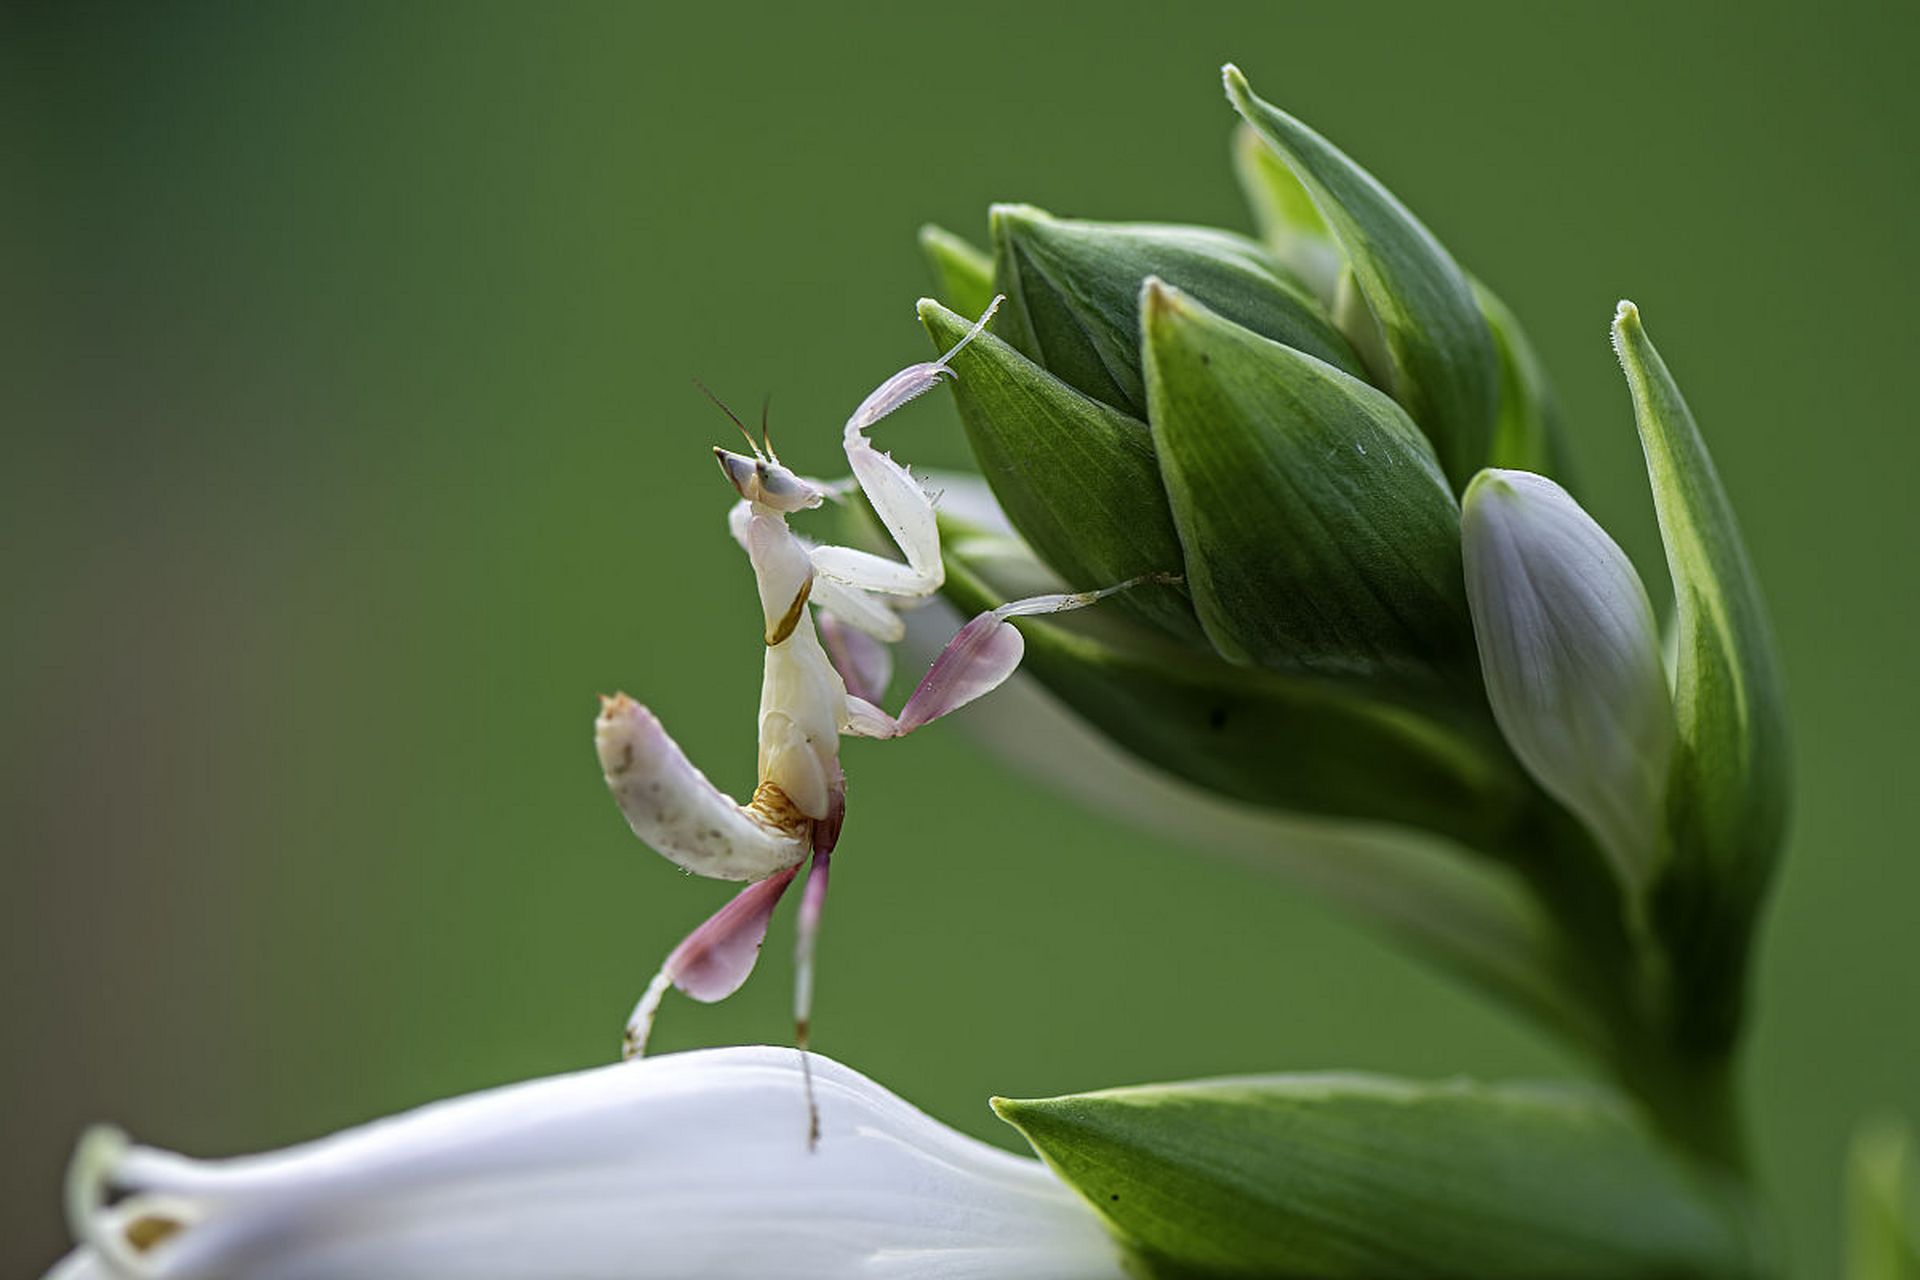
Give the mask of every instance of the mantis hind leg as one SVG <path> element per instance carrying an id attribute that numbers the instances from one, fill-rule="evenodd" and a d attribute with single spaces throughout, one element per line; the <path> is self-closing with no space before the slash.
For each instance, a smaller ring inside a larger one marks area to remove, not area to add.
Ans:
<path id="1" fill-rule="evenodd" d="M 815 955 L 829 880 L 830 852 L 822 851 L 813 855 L 796 922 L 794 1015 L 796 1045 L 801 1057 L 808 1115 L 808 1139 L 810 1147 L 818 1142 L 820 1135 L 819 1114 L 812 1083 L 809 1050 L 811 1034 Z"/>
<path id="2" fill-rule="evenodd" d="M 778 902 L 798 872 L 797 865 L 746 887 L 684 939 L 669 955 L 630 1014 L 623 1040 L 623 1059 L 643 1056 L 655 1017 L 668 989 L 676 988 L 701 1003 L 714 1003 L 734 993 L 751 974 Z"/>
<path id="3" fill-rule="evenodd" d="M 808 1116 L 808 1139 L 810 1148 L 818 1142 L 820 1134 L 819 1114 L 812 1083 L 809 1050 L 811 1033 L 815 956 L 828 887 L 830 859 L 844 821 L 845 791 L 843 779 L 834 786 L 829 816 L 814 826 L 814 852 L 800 903 L 796 925 L 794 1013 L 796 1047 L 800 1050 Z"/>

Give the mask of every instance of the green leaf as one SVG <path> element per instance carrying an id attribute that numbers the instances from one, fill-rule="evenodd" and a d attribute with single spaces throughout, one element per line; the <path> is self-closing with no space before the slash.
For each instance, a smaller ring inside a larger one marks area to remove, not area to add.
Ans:
<path id="1" fill-rule="evenodd" d="M 1471 283 L 1493 339 L 1499 361 L 1499 406 L 1487 464 L 1494 468 L 1524 470 L 1553 477 L 1566 486 L 1569 472 L 1558 408 L 1546 370 L 1518 321 L 1502 301 L 1476 279 Z"/>
<path id="2" fill-rule="evenodd" d="M 1655 921 L 1677 958 L 1675 1032 L 1706 1052 L 1723 1051 L 1737 1035 L 1752 922 L 1782 842 L 1790 783 L 1789 732 L 1764 604 L 1729 502 L 1695 422 L 1670 372 L 1645 334 L 1636 307 L 1623 300 L 1613 323 L 1614 342 L 1629 384 L 1676 600 L 1679 645 L 1674 697 L 1680 736 L 1666 801 L 1674 851 L 1667 878 L 1655 891 Z"/>
<path id="3" fill-rule="evenodd" d="M 1331 308 L 1345 263 L 1338 244 L 1300 180 L 1250 126 L 1243 122 L 1236 127 L 1232 144 L 1235 172 L 1263 240 L 1275 257 L 1303 280 L 1323 304 Z"/>
<path id="4" fill-rule="evenodd" d="M 1435 237 L 1383 185 L 1312 129 L 1255 96 L 1237 67 L 1223 68 L 1227 95 L 1239 113 L 1279 155 L 1307 190 L 1342 249 L 1358 289 L 1383 336 L 1392 367 L 1376 371 L 1432 441 L 1456 488 L 1462 487 L 1486 459 L 1497 407 L 1498 373 L 1494 344 L 1465 275 Z"/>
<path id="5" fill-rule="evenodd" d="M 1540 1280 L 1667 1280 L 1754 1275 L 1757 1270 L 1733 1213 L 1644 1134 L 1625 1109 L 1601 1095 L 1540 1087 L 1411 1082 L 1359 1074 L 1254 1077 L 1116 1090 L 1037 1101 L 994 1100 L 994 1108 L 1131 1243 L 1149 1275 L 1163 1277 L 1311 1277 L 1315 1280 Z"/>
<path id="6" fill-rule="evenodd" d="M 1390 397 L 1342 371 L 1233 323 L 1177 290 L 1150 279 L 1142 302 L 1152 437 L 1185 555 L 1189 586 L 1202 624 L 1217 650 L 1232 661 L 1333 673 L 1455 673 L 1474 666 L 1472 634 L 1462 580 L 1459 508 L 1424 436 Z"/>
<path id="7" fill-rule="evenodd" d="M 1888 1117 L 1864 1123 L 1854 1133 L 1848 1161 L 1848 1244 L 1846 1274 L 1849 1280 L 1920 1280 L 1920 1185 L 1911 1133 L 1901 1121 Z"/>
<path id="8" fill-rule="evenodd" d="M 976 317 L 985 311 L 994 295 L 993 267 L 990 255 L 956 235 L 936 225 L 926 224 L 918 233 L 919 244 L 933 272 L 940 298 L 948 306 L 970 317 Z"/>
<path id="9" fill-rule="evenodd" d="M 1055 218 L 1031 206 L 999 205 L 991 213 L 997 285 L 1007 296 L 999 332 L 1017 349 L 1078 390 L 1140 419 L 1146 413 L 1138 308 L 1141 283 L 1151 274 L 1167 280 L 1251 329 L 1364 377 L 1362 362 L 1318 303 L 1254 241 L 1216 229 L 1156 224 L 1099 223 Z"/>
<path id="10" fill-rule="evenodd" d="M 1182 574 L 1182 555 L 1146 425 L 1083 395 L 1041 369 L 991 333 L 977 338 L 953 358 L 954 392 L 968 440 L 981 471 L 1015 529 L 1073 588 L 1098 589 L 1147 574 Z M 1191 607 L 1179 588 L 1148 585 L 1121 594 L 1114 605 L 1152 620 L 1176 635 L 1201 639 Z M 930 299 L 921 300 L 918 311 L 937 351 L 949 349 L 970 328 L 970 320 Z"/>

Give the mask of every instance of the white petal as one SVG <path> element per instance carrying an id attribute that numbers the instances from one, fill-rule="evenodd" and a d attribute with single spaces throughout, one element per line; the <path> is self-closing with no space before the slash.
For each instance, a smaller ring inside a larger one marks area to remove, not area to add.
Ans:
<path id="1" fill-rule="evenodd" d="M 140 1257 L 141 1275 L 265 1280 L 377 1276 L 400 1280 L 566 1276 L 580 1280 L 751 1276 L 1118 1277 L 1117 1253 L 1092 1210 L 1034 1160 L 1018 1158 L 952 1131 L 843 1065 L 812 1057 L 823 1136 L 810 1152 L 799 1054 L 793 1049 L 741 1048 L 662 1056 L 506 1087 L 439 1103 L 279 1153 L 204 1162 L 137 1147 L 119 1161 L 112 1184 L 135 1195 L 109 1212 L 122 1219 L 152 1196 L 191 1204 L 202 1218 Z M 70 1259 L 75 1278 L 99 1274 Z"/>
<path id="2" fill-rule="evenodd" d="M 1654 618 L 1645 588 L 1624 552 L 1557 483 L 1529 472 L 1488 470 L 1476 477 L 1463 500 L 1462 528 L 1466 583 L 1488 696 L 1498 722 L 1518 757 L 1544 788 L 1584 820 L 1630 883 L 1644 879 L 1660 853 L 1661 808 L 1676 729 Z"/>

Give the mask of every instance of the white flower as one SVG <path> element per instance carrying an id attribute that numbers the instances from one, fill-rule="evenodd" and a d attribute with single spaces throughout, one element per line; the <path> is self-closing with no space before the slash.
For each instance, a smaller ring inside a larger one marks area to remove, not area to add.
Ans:
<path id="1" fill-rule="evenodd" d="M 210 1162 L 127 1144 L 114 1133 L 90 1134 L 76 1159 L 70 1191 L 82 1245 L 48 1280 L 92 1280 L 112 1276 L 266 1280 L 488 1278 L 691 1280 L 695 1277 L 1019 1277 L 1118 1280 L 1119 1254 L 1094 1211 L 1036 1161 L 1010 1155 L 947 1128 L 849 1068 L 816 1055 L 810 1059 L 823 1132 L 810 1151 L 801 1057 L 794 1049 L 743 1047 L 662 1056 L 499 1088 L 431 1105 L 280 1152 Z M 109 1208 L 106 1193 L 127 1193 Z"/>
<path id="2" fill-rule="evenodd" d="M 1676 732 L 1670 692 L 1648 594 L 1628 558 L 1600 526 L 1554 481 L 1527 471 L 1485 470 L 1469 485 L 1463 501 L 1462 528 L 1466 586 L 1487 692 L 1495 717 L 1515 753 L 1540 784 L 1584 821 L 1630 883 L 1642 881 L 1661 853 L 1662 807 Z"/>

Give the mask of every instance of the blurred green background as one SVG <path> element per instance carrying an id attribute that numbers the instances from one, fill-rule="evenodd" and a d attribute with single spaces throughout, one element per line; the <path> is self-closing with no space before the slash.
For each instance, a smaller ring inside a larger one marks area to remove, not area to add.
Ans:
<path id="1" fill-rule="evenodd" d="M 927 288 L 913 233 L 927 219 L 979 236 L 989 200 L 1027 199 L 1064 214 L 1246 223 L 1229 171 L 1217 65 L 1226 58 L 1384 177 L 1525 319 L 1560 383 L 1591 505 L 1657 583 L 1664 582 L 1626 397 L 1605 336 L 1616 297 L 1635 298 L 1707 429 L 1774 606 L 1801 741 L 1797 833 L 1767 932 L 1750 1085 L 1765 1162 L 1800 1272 L 1827 1271 L 1837 1253 L 1839 1156 L 1855 1115 L 1889 1105 L 1920 1115 L 1915 632 L 1914 205 L 1913 6 L 1837 5 L 1772 13 L 1719 6 L 1114 6 L 989 6 L 25 6 L 0 17 L 4 225 L 4 794 L 0 1271 L 32 1274 L 62 1248 L 58 1177 L 76 1131 L 99 1118 L 201 1154 L 277 1145 L 447 1093 L 607 1059 L 628 1005 L 667 947 L 727 890 L 683 878 L 632 839 L 605 795 L 588 741 L 595 693 L 623 687 L 648 701 L 724 786 L 749 785 L 760 643 L 749 573 L 720 525 L 729 497 L 706 451 L 729 432 L 688 383 L 696 373 L 743 407 L 770 389 L 782 452 L 819 473 L 835 470 L 838 423 L 873 382 L 924 351 L 910 305 Z M 983 1098 L 1224 1072 L 1337 1066 L 1494 1076 L 1565 1071 L 1555 1051 L 1278 883 L 1075 812 L 975 750 L 958 728 L 846 749 L 855 794 L 823 955 L 817 1042 L 957 1125 L 1006 1143 Z M 785 923 L 756 981 L 725 1006 L 668 1005 L 659 1048 L 788 1036 Z M 950 405 L 935 401 L 888 425 L 886 443 L 917 464 L 964 460 Z"/>

